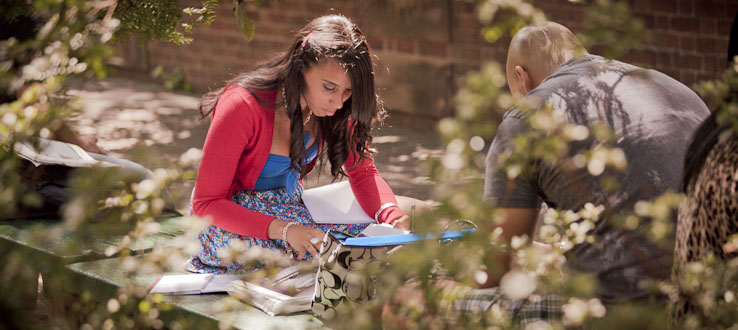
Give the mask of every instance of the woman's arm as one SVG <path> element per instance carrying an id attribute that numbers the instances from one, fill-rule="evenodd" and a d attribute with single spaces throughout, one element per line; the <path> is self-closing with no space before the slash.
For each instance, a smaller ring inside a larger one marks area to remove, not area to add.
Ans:
<path id="1" fill-rule="evenodd" d="M 346 170 L 352 190 L 363 210 L 370 216 L 375 218 L 380 223 L 386 223 L 391 224 L 395 221 L 405 216 L 402 210 L 398 207 L 396 198 L 390 187 L 379 174 L 370 155 L 366 159 L 362 159 L 349 152 L 349 156 L 344 166 Z"/>
<path id="2" fill-rule="evenodd" d="M 225 92 L 218 101 L 204 145 L 202 157 L 195 186 L 195 192 L 193 200 L 193 211 L 195 215 L 205 218 L 209 218 L 212 224 L 227 231 L 246 236 L 263 239 L 269 239 L 268 228 L 274 217 L 249 210 L 231 200 L 232 188 L 241 156 L 246 150 L 247 145 L 250 140 L 256 138 L 255 130 L 258 118 L 250 107 L 257 106 L 244 100 L 245 96 L 236 89 L 232 89 Z"/>

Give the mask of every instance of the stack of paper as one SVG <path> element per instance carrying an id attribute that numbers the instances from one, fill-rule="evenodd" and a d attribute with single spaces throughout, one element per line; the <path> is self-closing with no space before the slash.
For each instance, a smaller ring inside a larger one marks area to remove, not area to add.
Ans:
<path id="1" fill-rule="evenodd" d="M 165 275 L 155 281 L 149 288 L 149 293 L 156 293 L 178 295 L 184 295 L 210 293 L 227 292 L 228 285 L 232 282 L 240 279 L 245 275 L 239 274 L 218 275 L 212 274 L 187 274 L 185 275 Z"/>

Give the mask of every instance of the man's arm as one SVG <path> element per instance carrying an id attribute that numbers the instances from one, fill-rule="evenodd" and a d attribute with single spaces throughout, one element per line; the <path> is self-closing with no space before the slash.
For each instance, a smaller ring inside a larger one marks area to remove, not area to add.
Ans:
<path id="1" fill-rule="evenodd" d="M 511 148 L 512 139 L 526 130 L 526 126 L 522 119 L 522 114 L 514 110 L 508 112 L 498 128 L 496 136 L 489 150 L 486 162 L 485 185 L 484 198 L 498 206 L 504 221 L 500 224 L 490 228 L 484 228 L 486 232 L 490 232 L 499 226 L 503 231 L 501 237 L 509 248 L 512 237 L 526 235 L 532 239 L 539 212 L 539 208 L 542 202 L 535 184 L 535 180 L 530 176 L 525 177 L 521 176 L 511 179 L 499 168 L 498 157 Z M 500 253 L 487 260 L 487 280 L 481 287 L 489 287 L 498 285 L 501 278 L 510 268 L 511 255 L 509 250 Z"/>
<path id="2" fill-rule="evenodd" d="M 101 154 L 106 154 L 108 153 L 97 145 L 97 137 L 93 135 L 79 135 L 68 126 L 67 124 L 63 123 L 60 127 L 53 132 L 55 140 L 68 143 L 74 144 L 80 146 L 84 151 L 91 152 Z"/>
<path id="3" fill-rule="evenodd" d="M 532 239 L 538 215 L 538 209 L 520 208 L 501 208 L 500 211 L 504 220 L 499 226 L 503 231 L 501 237 L 509 248 L 506 251 L 495 255 L 488 261 L 487 280 L 484 284 L 479 286 L 485 288 L 497 286 L 501 278 L 510 268 L 511 256 L 509 247 L 512 237 L 526 235 Z M 489 228 L 491 231 L 495 228 Z"/>

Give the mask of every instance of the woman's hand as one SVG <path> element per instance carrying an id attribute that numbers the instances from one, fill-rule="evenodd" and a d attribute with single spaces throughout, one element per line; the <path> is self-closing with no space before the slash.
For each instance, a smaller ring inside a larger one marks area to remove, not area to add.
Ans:
<path id="1" fill-rule="evenodd" d="M 403 217 L 399 218 L 392 223 L 393 227 L 399 229 L 411 231 L 411 220 L 409 216 L 405 215 Z"/>
<path id="2" fill-rule="evenodd" d="M 307 252 L 311 253 L 312 256 L 317 257 L 319 254 L 320 245 L 325 233 L 315 228 L 294 224 L 287 228 L 286 236 L 287 242 L 295 251 L 298 258 L 304 258 Z M 283 239 L 282 234 L 287 222 L 275 219 L 270 224 L 268 230 L 268 235 L 270 239 Z"/>

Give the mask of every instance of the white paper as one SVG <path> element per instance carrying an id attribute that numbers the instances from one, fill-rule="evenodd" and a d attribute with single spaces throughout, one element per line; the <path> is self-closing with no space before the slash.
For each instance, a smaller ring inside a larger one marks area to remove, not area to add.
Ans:
<path id="1" fill-rule="evenodd" d="M 369 224 L 358 236 L 372 237 L 390 235 L 396 235 L 409 234 L 411 231 L 396 228 L 388 224 Z"/>
<path id="2" fill-rule="evenodd" d="M 301 196 L 308 210 L 316 223 L 331 223 L 346 224 L 369 223 L 374 222 L 373 218 L 365 213 L 359 204 L 347 180 L 336 183 L 305 190 Z"/>
<path id="3" fill-rule="evenodd" d="M 228 285 L 232 282 L 239 280 L 245 276 L 242 274 L 228 274 L 224 275 L 214 275 L 213 277 L 201 291 L 201 293 L 212 293 L 227 292 Z"/>
<path id="4" fill-rule="evenodd" d="M 201 292 L 211 280 L 214 275 L 212 274 L 188 274 L 186 275 L 168 275 L 162 276 L 150 291 L 150 293 L 175 294 L 200 294 Z"/>
<path id="5" fill-rule="evenodd" d="M 227 292 L 228 285 L 233 281 L 239 280 L 244 276 L 241 274 L 215 275 L 213 274 L 188 274 L 184 275 L 165 275 L 161 277 L 151 289 L 150 293 L 172 294 L 183 295 L 210 293 Z"/>

